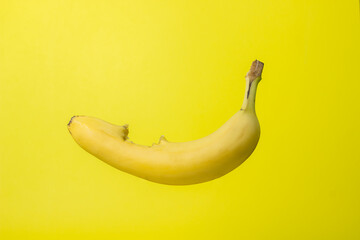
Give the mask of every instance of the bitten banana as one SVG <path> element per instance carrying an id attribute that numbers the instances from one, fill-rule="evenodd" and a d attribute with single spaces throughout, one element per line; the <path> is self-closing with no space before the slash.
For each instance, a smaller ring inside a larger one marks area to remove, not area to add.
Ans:
<path id="1" fill-rule="evenodd" d="M 237 112 L 223 125 L 216 131 L 206 137 L 193 141 L 176 143 L 167 141 L 165 137 L 161 137 L 159 143 L 152 146 L 145 146 L 136 144 L 128 140 L 128 125 L 118 126 L 93 117 L 83 116 L 73 116 L 68 124 L 68 129 L 76 142 L 86 151 L 112 166 L 130 174 L 158 183 L 173 185 L 183 185 L 200 183 L 215 179 L 233 170 L 246 160 L 254 150 L 260 137 L 260 126 L 255 111 L 255 98 L 257 86 L 261 79 L 263 63 L 257 60 L 252 63 L 250 71 L 246 74 L 246 90 L 242 108 Z"/>

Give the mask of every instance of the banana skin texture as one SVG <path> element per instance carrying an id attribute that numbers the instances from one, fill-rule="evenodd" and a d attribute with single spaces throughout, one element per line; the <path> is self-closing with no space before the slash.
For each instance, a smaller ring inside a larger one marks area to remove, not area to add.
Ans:
<path id="1" fill-rule="evenodd" d="M 157 144 L 146 146 L 136 144 L 128 140 L 128 125 L 118 126 L 94 117 L 84 116 L 73 116 L 68 124 L 68 129 L 75 141 L 86 151 L 112 166 L 125 172 L 153 182 L 171 185 L 185 185 L 201 183 L 221 177 L 236 168 L 250 156 L 256 147 L 260 136 L 260 126 L 255 111 L 255 98 L 257 86 L 261 79 L 261 75 L 264 64 L 256 59 L 246 76 L 246 89 L 242 108 L 237 112 L 217 130 L 208 136 L 190 142 L 169 142 L 162 136 Z"/>

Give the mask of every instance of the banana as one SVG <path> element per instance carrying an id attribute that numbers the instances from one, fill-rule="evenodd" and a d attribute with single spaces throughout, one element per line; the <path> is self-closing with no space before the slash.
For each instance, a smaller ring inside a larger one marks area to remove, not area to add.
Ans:
<path id="1" fill-rule="evenodd" d="M 201 183 L 218 178 L 230 172 L 246 160 L 253 152 L 258 142 L 260 135 L 260 126 L 255 111 L 255 98 L 257 86 L 261 79 L 261 75 L 264 64 L 256 59 L 246 76 L 246 90 L 242 107 L 223 125 L 219 129 L 207 136 L 193 141 L 176 143 L 170 142 L 162 135 L 158 143 L 151 146 L 146 146 L 135 144 L 128 139 L 128 125 L 120 126 L 112 124 L 97 118 L 86 116 L 73 116 L 68 124 L 68 129 L 75 141 L 86 151 L 112 166 L 120 170 L 147 180 L 168 185 L 184 185 Z"/>

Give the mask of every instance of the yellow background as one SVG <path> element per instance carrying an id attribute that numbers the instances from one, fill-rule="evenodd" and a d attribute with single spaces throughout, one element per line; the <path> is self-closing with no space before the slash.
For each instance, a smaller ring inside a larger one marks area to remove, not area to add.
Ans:
<path id="1" fill-rule="evenodd" d="M 2 1 L 0 8 L 0 239 L 10 239 L 275 239 L 360 239 L 360 149 L 359 145 L 360 101 L 359 57 L 360 25 L 359 1 L 288 1 L 280 0 L 202 1 L 139 1 L 135 0 L 107 1 Z M 71 116 L 79 114 L 95 116 L 117 124 L 130 123 L 130 139 L 138 143 L 149 145 L 164 134 L 170 141 L 187 141 L 202 137 L 216 130 L 241 107 L 245 86 L 244 76 L 255 58 L 265 62 L 263 78 L 258 88 L 256 109 L 262 129 L 261 139 L 255 152 L 243 165 L 224 177 L 207 183 L 181 187 L 161 185 L 140 179 L 114 169 L 85 152 L 73 140 L 65 127 Z"/>

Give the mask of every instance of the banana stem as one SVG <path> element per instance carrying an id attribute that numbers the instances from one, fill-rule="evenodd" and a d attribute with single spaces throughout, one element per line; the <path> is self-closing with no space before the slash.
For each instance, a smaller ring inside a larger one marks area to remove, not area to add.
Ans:
<path id="1" fill-rule="evenodd" d="M 255 101 L 257 86 L 258 84 L 261 80 L 261 76 L 264 65 L 265 64 L 257 60 L 255 60 L 252 64 L 250 70 L 247 74 L 245 78 L 246 78 L 246 89 L 243 104 L 241 108 L 241 110 L 252 111 L 250 112 L 255 112 Z"/>

